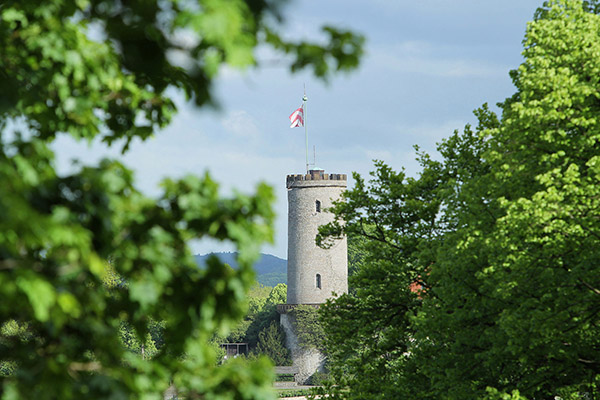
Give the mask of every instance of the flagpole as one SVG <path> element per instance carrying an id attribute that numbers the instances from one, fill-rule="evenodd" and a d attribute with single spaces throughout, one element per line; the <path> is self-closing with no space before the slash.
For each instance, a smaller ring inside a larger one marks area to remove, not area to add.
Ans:
<path id="1" fill-rule="evenodd" d="M 308 145 L 307 124 L 307 117 L 306 106 L 307 98 L 305 89 L 304 88 L 303 105 L 303 111 L 305 132 L 306 152 L 306 172 L 308 175 L 309 171 L 308 152 Z"/>

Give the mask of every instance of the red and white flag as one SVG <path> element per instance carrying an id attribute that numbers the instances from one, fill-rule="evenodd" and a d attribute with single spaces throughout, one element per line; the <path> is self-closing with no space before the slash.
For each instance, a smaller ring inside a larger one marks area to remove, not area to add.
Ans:
<path id="1" fill-rule="evenodd" d="M 289 117 L 291 124 L 290 128 L 299 127 L 300 127 L 304 126 L 304 122 L 303 107 L 301 106 L 292 113 Z"/>

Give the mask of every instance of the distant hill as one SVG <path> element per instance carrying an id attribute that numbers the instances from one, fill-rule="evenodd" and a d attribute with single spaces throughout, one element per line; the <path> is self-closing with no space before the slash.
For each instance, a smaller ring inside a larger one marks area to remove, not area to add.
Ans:
<path id="1" fill-rule="evenodd" d="M 254 268 L 257 274 L 257 281 L 266 286 L 274 286 L 280 283 L 287 283 L 287 261 L 275 256 L 261 253 L 259 260 L 255 263 Z M 196 262 L 199 266 L 204 266 L 207 258 L 212 254 L 216 255 L 222 262 L 228 264 L 233 268 L 237 268 L 237 264 L 235 258 L 237 253 L 233 252 L 220 252 L 201 255 L 194 255 Z"/>

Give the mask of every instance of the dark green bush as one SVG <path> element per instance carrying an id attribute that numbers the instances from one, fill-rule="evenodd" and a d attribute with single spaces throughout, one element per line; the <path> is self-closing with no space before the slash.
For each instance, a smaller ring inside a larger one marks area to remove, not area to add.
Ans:
<path id="1" fill-rule="evenodd" d="M 269 357 L 273 362 L 276 365 L 282 366 L 291 365 L 292 362 L 289 350 L 285 346 L 285 333 L 280 325 L 276 321 L 272 321 L 269 326 L 260 332 L 258 336 L 258 342 L 255 349 L 252 351 L 256 354 L 261 354 Z"/>
<path id="2" fill-rule="evenodd" d="M 327 372 L 323 372 L 317 371 L 309 378 L 309 383 L 312 385 L 316 386 L 320 386 L 324 385 L 327 380 L 329 380 L 329 375 Z"/>

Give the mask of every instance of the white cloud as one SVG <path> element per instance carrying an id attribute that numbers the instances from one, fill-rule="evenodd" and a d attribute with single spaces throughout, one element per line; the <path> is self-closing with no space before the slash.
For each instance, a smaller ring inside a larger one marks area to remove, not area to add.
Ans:
<path id="1" fill-rule="evenodd" d="M 422 142 L 428 142 L 433 143 L 438 142 L 452 134 L 457 129 L 462 130 L 467 122 L 459 120 L 448 120 L 436 123 L 428 122 L 423 122 L 415 125 L 399 124 L 396 125 L 396 131 L 401 132 L 406 135 L 415 136 L 413 137 L 424 139 Z"/>
<path id="2" fill-rule="evenodd" d="M 221 122 L 225 130 L 233 135 L 233 136 L 241 138 L 254 140 L 259 138 L 260 132 L 253 117 L 244 110 L 236 110 L 228 113 L 226 117 L 221 120 Z"/>
<path id="3" fill-rule="evenodd" d="M 453 51 L 452 47 L 437 45 L 428 42 L 412 41 L 405 41 L 398 44 L 372 47 L 369 51 L 367 62 L 379 68 L 392 70 L 399 73 L 408 74 L 418 74 L 446 78 L 464 78 L 468 77 L 477 78 L 502 78 L 506 76 L 510 68 L 506 66 L 492 63 L 475 58 L 464 58 L 448 56 L 447 53 L 464 53 L 457 49 Z"/>

